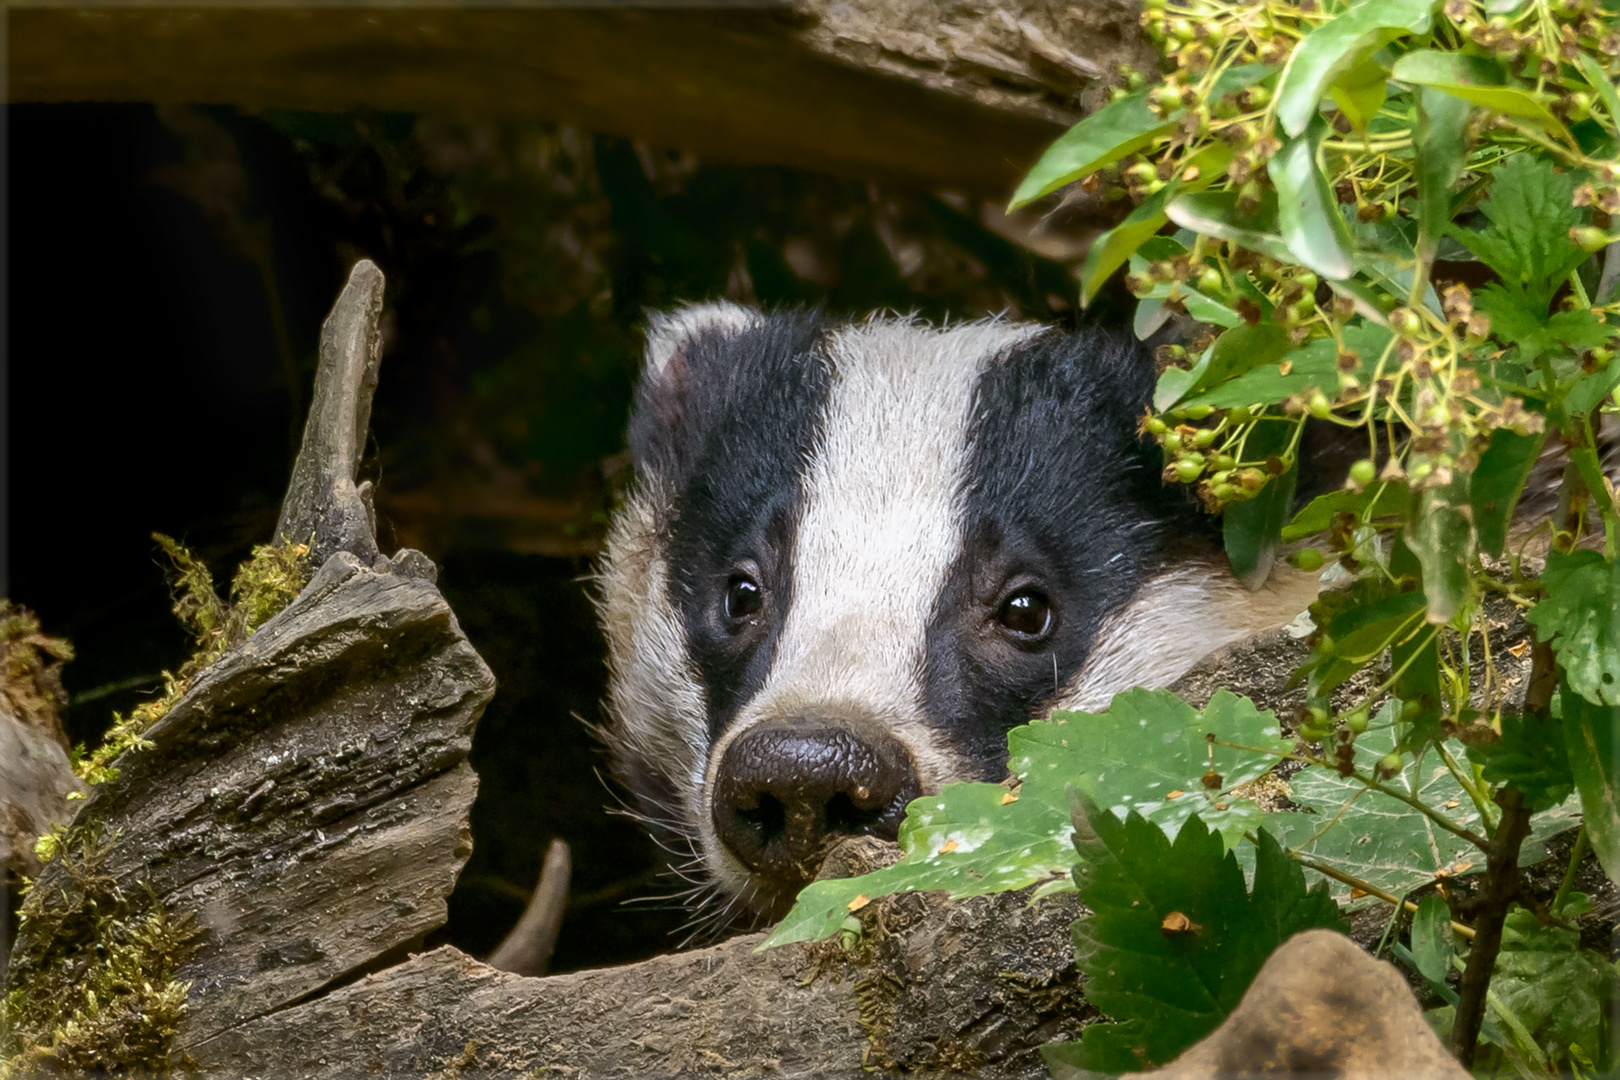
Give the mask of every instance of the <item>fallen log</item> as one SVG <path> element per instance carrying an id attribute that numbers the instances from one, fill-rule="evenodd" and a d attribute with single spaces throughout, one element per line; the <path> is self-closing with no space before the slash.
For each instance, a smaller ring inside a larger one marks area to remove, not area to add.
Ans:
<path id="1" fill-rule="evenodd" d="M 1081 115 L 1080 93 L 1098 94 L 1098 79 L 1122 59 L 1146 65 L 1135 5 L 1119 1 L 1059 7 L 1040 0 L 997 0 L 989 4 L 943 5 L 927 0 L 812 0 L 707 10 L 629 10 L 617 4 L 565 9 L 549 3 L 521 3 L 481 9 L 437 2 L 402 8 L 271 2 L 247 7 L 204 4 L 180 13 L 133 1 L 87 11 L 45 3 L 12 8 L 8 27 L 10 100 L 200 102 L 335 112 L 365 109 L 554 120 L 731 162 L 784 165 L 862 177 L 890 176 L 1004 198 L 1048 143 Z"/>
<path id="2" fill-rule="evenodd" d="M 83 805 L 31 892 L 7 977 L 10 1055 L 22 1074 L 56 1068 L 188 1068 L 204 1076 L 456 1076 L 491 1070 L 585 1076 L 708 1074 L 728 1077 L 857 1074 L 863 1069 L 1024 1077 L 1044 1075 L 1040 1046 L 1074 1036 L 1094 1015 L 1072 961 L 1073 895 L 1031 902 L 1026 892 L 954 901 L 914 893 L 877 900 L 860 910 L 865 932 L 847 946 L 836 941 L 755 953 L 761 934 L 619 968 L 535 978 L 498 970 L 449 947 L 420 952 L 424 936 L 445 922 L 445 899 L 471 849 L 467 818 L 477 783 L 467 760 L 473 728 L 495 686 L 435 586 L 433 565 L 417 552 L 377 555 L 364 490 L 353 482 L 377 360 L 382 274 L 361 262 L 325 325 L 315 401 L 283 512 L 281 540 L 307 543 L 321 562 L 306 587 L 287 607 L 201 672 Z M 1183 680 L 1187 694 L 1246 672 L 1246 688 L 1267 706 L 1304 646 L 1281 631 L 1232 648 Z M 843 874 L 891 859 L 894 846 L 866 839 L 835 851 Z"/>

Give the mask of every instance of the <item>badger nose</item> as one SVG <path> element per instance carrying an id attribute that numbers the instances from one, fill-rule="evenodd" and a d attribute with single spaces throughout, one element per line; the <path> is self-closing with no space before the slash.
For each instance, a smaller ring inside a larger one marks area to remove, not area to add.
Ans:
<path id="1" fill-rule="evenodd" d="M 921 794 L 909 753 L 892 737 L 880 731 L 858 731 L 847 724 L 819 718 L 794 718 L 763 721 L 732 742 L 721 759 L 713 801 L 713 817 L 719 838 L 748 868 L 783 886 L 797 887 L 813 878 L 832 843 L 845 836 L 868 834 L 894 840 L 907 803 Z"/>

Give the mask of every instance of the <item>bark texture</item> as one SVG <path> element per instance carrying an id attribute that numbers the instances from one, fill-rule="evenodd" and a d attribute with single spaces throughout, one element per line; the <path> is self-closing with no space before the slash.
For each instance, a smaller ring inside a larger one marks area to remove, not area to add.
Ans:
<path id="1" fill-rule="evenodd" d="M 113 101 L 201 102 L 338 112 L 355 108 L 523 117 L 559 121 L 736 162 L 781 164 L 860 176 L 886 175 L 1003 198 L 1050 141 L 1096 97 L 1096 79 L 1121 59 L 1144 60 L 1134 6 L 1121 0 L 1070 6 L 1046 0 L 972 0 L 944 5 L 928 0 L 809 0 L 702 10 L 559 9 L 549 4 L 517 4 L 479 11 L 439 2 L 409 9 L 272 3 L 245 8 L 205 3 L 182 12 L 117 2 L 89 11 L 48 4 L 12 8 L 9 18 L 9 95 L 14 102 Z"/>

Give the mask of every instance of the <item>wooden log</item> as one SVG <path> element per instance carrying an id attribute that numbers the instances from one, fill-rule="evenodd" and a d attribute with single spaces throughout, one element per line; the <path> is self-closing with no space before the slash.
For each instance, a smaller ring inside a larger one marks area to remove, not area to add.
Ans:
<path id="1" fill-rule="evenodd" d="M 733 162 L 778 164 L 859 176 L 885 176 L 1004 198 L 1046 145 L 1081 114 L 1081 92 L 1096 97 L 1096 78 L 1122 59 L 1146 63 L 1133 5 L 1122 0 L 1065 7 L 1032 0 L 943 5 L 927 0 L 802 0 L 765 7 L 692 10 L 561 9 L 545 3 L 521 3 L 474 11 L 443 2 L 409 8 L 270 2 L 246 7 L 206 2 L 178 12 L 131 2 L 95 6 L 15 5 L 10 9 L 8 91 L 13 102 L 108 101 L 202 102 L 327 111 L 370 109 L 554 120 Z"/>

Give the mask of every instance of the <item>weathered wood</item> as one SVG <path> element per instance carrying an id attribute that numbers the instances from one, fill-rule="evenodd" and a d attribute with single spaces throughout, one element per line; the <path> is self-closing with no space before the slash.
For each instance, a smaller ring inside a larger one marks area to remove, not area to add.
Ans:
<path id="1" fill-rule="evenodd" d="M 443 2 L 409 8 L 265 3 L 248 8 L 205 3 L 178 12 L 134 2 L 95 6 L 13 5 L 9 14 L 9 100 L 201 102 L 336 111 L 359 108 L 553 120 L 696 152 L 708 159 L 785 165 L 862 176 L 890 176 L 1004 198 L 1050 140 L 1080 115 L 1080 94 L 1120 58 L 1143 62 L 1134 6 L 1122 0 L 1071 6 L 1042 0 L 992 0 L 946 5 L 926 0 L 796 0 L 790 3 L 719 10 L 562 10 L 542 2 L 468 11 Z"/>
<path id="2" fill-rule="evenodd" d="M 322 327 L 314 398 L 274 538 L 289 543 L 309 543 L 311 559 L 319 566 L 338 551 L 350 552 L 367 566 L 376 560 L 375 519 L 369 483 L 356 484 L 356 476 L 369 425 L 371 403 L 377 382 L 381 348 L 378 327 L 383 301 L 383 275 L 373 262 L 362 260 L 356 264 L 343 291 Z"/>
<path id="3" fill-rule="evenodd" d="M 452 1068 L 467 1076 L 544 1069 L 564 1076 L 670 1076 L 697 1073 L 729 1077 L 861 1075 L 862 1065 L 950 1071 L 972 1067 L 985 1077 L 1044 1075 L 1035 1047 L 1042 1041 L 1074 1034 L 1084 1014 L 1069 959 L 1073 898 L 1031 906 L 1021 894 L 949 904 L 913 896 L 887 904 L 887 918 L 898 924 L 859 965 L 845 965 L 834 946 L 752 952 L 764 935 L 749 935 L 712 947 L 615 968 L 531 980 L 496 970 L 445 947 L 305 1003 L 187 1048 L 188 1055 L 206 1075 L 322 1076 L 433 1075 Z"/>

